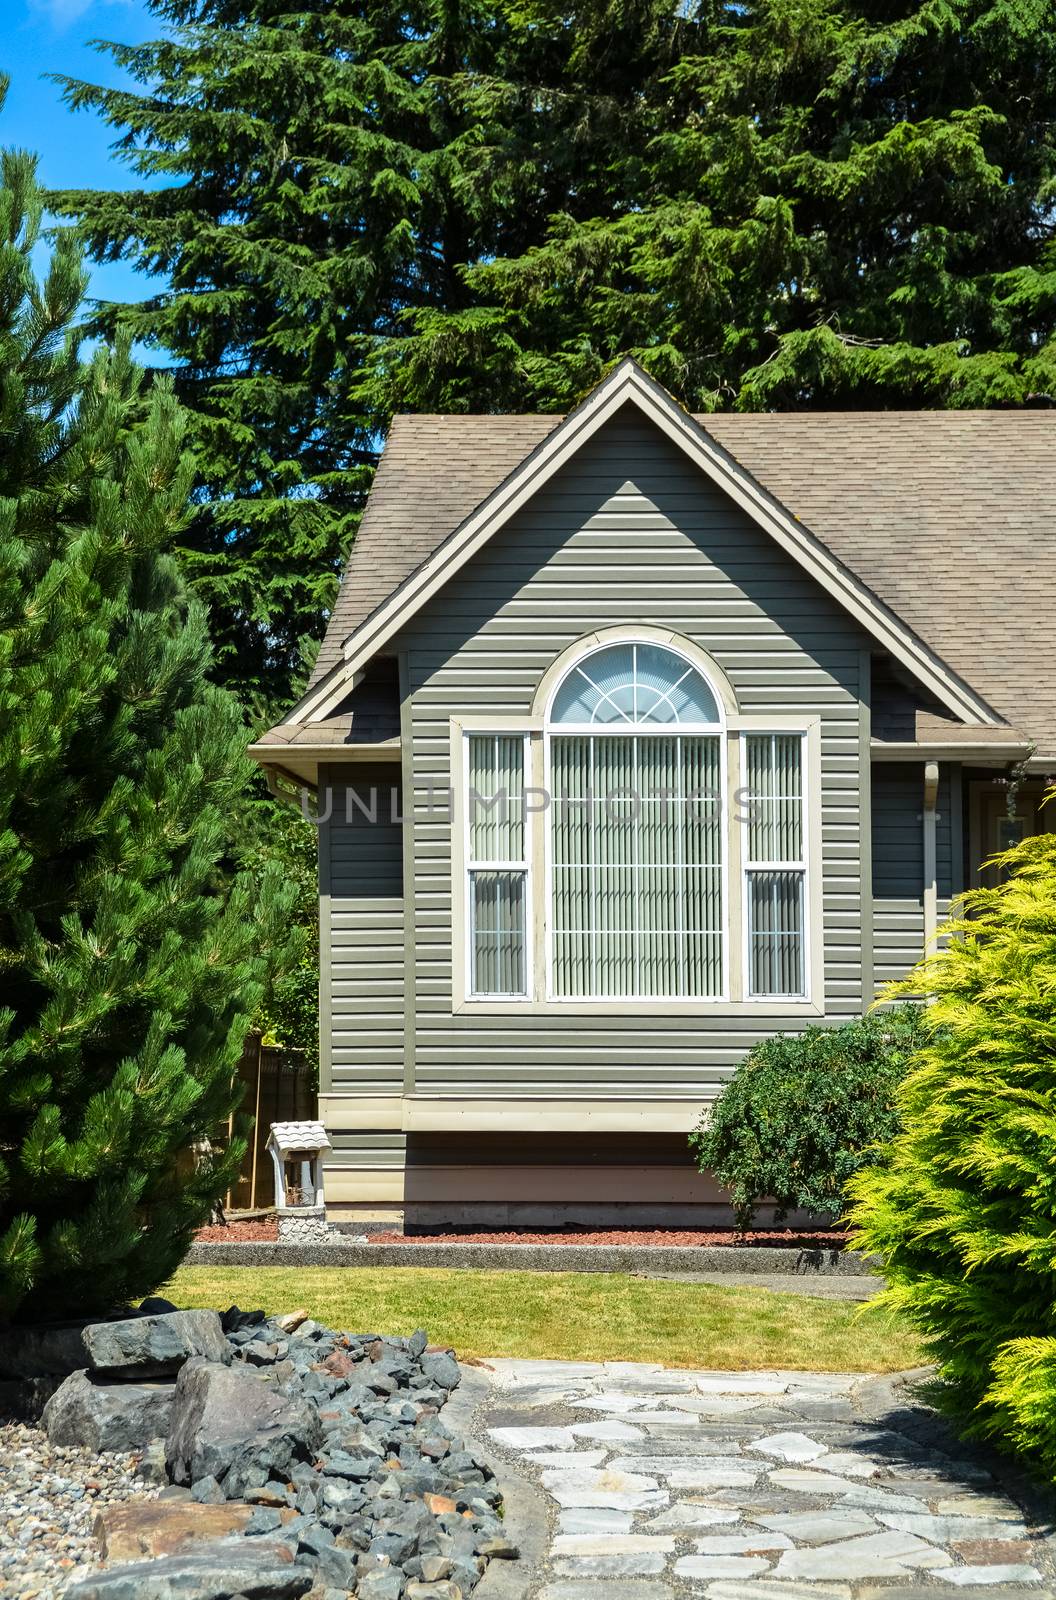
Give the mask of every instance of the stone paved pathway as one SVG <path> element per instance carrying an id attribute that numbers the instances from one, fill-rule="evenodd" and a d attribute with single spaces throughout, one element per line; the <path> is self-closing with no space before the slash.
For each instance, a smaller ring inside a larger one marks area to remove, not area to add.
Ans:
<path id="1" fill-rule="evenodd" d="M 898 1398 L 892 1383 L 866 1376 L 795 1373 L 683 1372 L 646 1364 L 489 1361 L 493 1386 L 483 1421 L 493 1451 L 541 1484 L 552 1511 L 548 1555 L 529 1592 L 533 1600 L 669 1600 L 697 1595 L 712 1600 L 1023 1600 L 1056 1597 L 1056 1539 L 1012 1498 L 986 1465 L 953 1442 L 926 1408 Z"/>

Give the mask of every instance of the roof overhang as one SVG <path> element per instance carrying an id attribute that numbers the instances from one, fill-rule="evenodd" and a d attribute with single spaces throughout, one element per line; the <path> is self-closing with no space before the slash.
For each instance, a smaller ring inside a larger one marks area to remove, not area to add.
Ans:
<path id="1" fill-rule="evenodd" d="M 622 406 L 633 404 L 835 599 L 866 631 L 957 719 L 970 725 L 996 725 L 1003 719 L 782 504 L 708 434 L 706 429 L 633 361 L 624 360 L 520 464 L 371 614 L 344 642 L 344 658 L 291 709 L 284 722 L 301 724 L 328 716 L 347 694 L 352 678 L 466 562 L 477 553 Z"/>
<path id="2" fill-rule="evenodd" d="M 269 773 L 269 785 L 278 799 L 286 798 L 273 781 L 272 777 L 298 788 L 318 788 L 319 768 L 323 765 L 399 764 L 401 757 L 401 744 L 398 738 L 377 743 L 353 745 L 328 743 L 302 744 L 257 743 L 247 746 L 247 755 Z"/>

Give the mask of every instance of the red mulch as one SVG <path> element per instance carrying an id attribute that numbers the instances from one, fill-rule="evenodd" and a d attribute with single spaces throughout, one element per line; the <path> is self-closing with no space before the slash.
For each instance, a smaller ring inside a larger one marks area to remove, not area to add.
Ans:
<path id="1" fill-rule="evenodd" d="M 208 1225 L 196 1231 L 195 1241 L 199 1243 L 241 1243 L 272 1242 L 277 1240 L 278 1234 L 277 1222 L 275 1218 L 255 1220 L 233 1220 L 227 1226 L 217 1225 Z"/>
<path id="2" fill-rule="evenodd" d="M 657 1229 L 653 1230 L 634 1230 L 537 1232 L 523 1231 L 426 1234 L 374 1233 L 370 1242 L 382 1244 L 420 1244 L 446 1243 L 578 1245 L 680 1246 L 773 1246 L 795 1248 L 842 1248 L 846 1241 L 845 1235 L 835 1231 L 796 1232 L 792 1230 L 757 1230 L 744 1234 L 728 1231 L 712 1231 Z"/>
<path id="3" fill-rule="evenodd" d="M 378 1244 L 481 1244 L 602 1245 L 703 1247 L 730 1246 L 840 1249 L 846 1244 L 846 1235 L 837 1231 L 754 1230 L 743 1235 L 733 1231 L 668 1229 L 591 1231 L 570 1230 L 556 1232 L 512 1231 L 451 1232 L 428 1234 L 388 1232 L 370 1233 L 368 1242 Z M 276 1241 L 278 1234 L 276 1218 L 258 1220 L 233 1220 L 226 1226 L 206 1226 L 197 1231 L 196 1241 L 203 1243 L 251 1243 Z"/>

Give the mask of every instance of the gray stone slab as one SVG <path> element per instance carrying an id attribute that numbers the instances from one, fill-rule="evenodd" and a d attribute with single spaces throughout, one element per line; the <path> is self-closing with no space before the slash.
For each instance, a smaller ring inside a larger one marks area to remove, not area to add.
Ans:
<path id="1" fill-rule="evenodd" d="M 592 1556 L 612 1554 L 671 1553 L 676 1549 L 675 1539 L 669 1535 L 656 1535 L 641 1533 L 619 1533 L 606 1532 L 598 1534 L 574 1535 L 561 1533 L 555 1538 L 552 1549 L 555 1555 L 566 1556 Z"/>
<path id="2" fill-rule="evenodd" d="M 855 1487 L 850 1480 L 817 1469 L 788 1467 L 771 1470 L 768 1475 L 769 1481 L 777 1487 L 799 1493 L 807 1493 L 815 1495 L 845 1495 Z"/>
<path id="3" fill-rule="evenodd" d="M 668 1504 L 669 1495 L 660 1489 L 655 1479 L 639 1474 L 581 1469 L 566 1472 L 558 1468 L 544 1470 L 542 1477 L 544 1488 L 559 1505 L 570 1507 L 600 1507 L 618 1510 L 634 1510 L 659 1509 Z"/>
<path id="4" fill-rule="evenodd" d="M 957 1540 L 1023 1539 L 1027 1538 L 1027 1529 L 1022 1522 L 967 1516 L 942 1516 L 923 1512 L 917 1513 L 877 1510 L 877 1519 L 890 1528 L 915 1534 L 934 1543 L 947 1543 Z"/>
<path id="5" fill-rule="evenodd" d="M 946 1554 L 911 1534 L 892 1535 L 892 1530 L 883 1533 L 867 1535 L 814 1548 L 799 1548 L 785 1553 L 779 1558 L 777 1575 L 805 1579 L 850 1579 L 874 1577 L 898 1577 L 910 1570 L 942 1566 L 947 1559 Z"/>
<path id="6" fill-rule="evenodd" d="M 666 1483 L 674 1491 L 707 1491 L 724 1488 L 751 1487 L 758 1476 L 758 1471 L 753 1469 L 751 1465 L 735 1461 L 725 1461 L 716 1458 L 691 1468 L 682 1468 L 667 1472 Z"/>
<path id="7" fill-rule="evenodd" d="M 978 1587 L 1012 1583 L 1022 1583 L 1034 1584 L 1043 1582 L 1042 1575 L 1034 1566 L 1023 1564 L 994 1564 L 996 1565 L 952 1567 L 935 1570 L 935 1577 L 958 1587 Z"/>
<path id="8" fill-rule="evenodd" d="M 675 1563 L 674 1571 L 679 1578 L 704 1581 L 723 1578 L 748 1578 L 771 1570 L 771 1563 L 766 1557 L 693 1555 L 682 1558 Z"/>
<path id="9" fill-rule="evenodd" d="M 630 1512 L 600 1507 L 588 1508 L 566 1508 L 560 1512 L 558 1525 L 561 1534 L 574 1535 L 620 1534 L 630 1532 L 634 1516 Z"/>
<path id="10" fill-rule="evenodd" d="M 616 1580 L 602 1581 L 586 1579 L 572 1579 L 547 1583 L 539 1592 L 536 1600 L 673 1600 L 675 1590 L 668 1584 L 655 1581 Z"/>
<path id="11" fill-rule="evenodd" d="M 708 1600 L 851 1600 L 851 1588 L 843 1583 L 813 1583 L 790 1581 L 765 1577 L 742 1582 L 735 1580 L 721 1580 L 710 1585 L 707 1591 Z M 894 1592 L 884 1589 L 885 1596 Z"/>
<path id="12" fill-rule="evenodd" d="M 669 1530 L 688 1532 L 701 1528 L 734 1523 L 740 1520 L 740 1508 L 731 1506 L 722 1506 L 684 1499 L 677 1502 L 644 1524 L 647 1529 L 660 1531 Z"/>
<path id="13" fill-rule="evenodd" d="M 554 1572 L 560 1576 L 615 1578 L 641 1576 L 657 1576 L 665 1570 L 666 1556 L 660 1553 L 629 1553 L 571 1557 L 554 1557 Z"/>
<path id="14" fill-rule="evenodd" d="M 825 1454 L 826 1446 L 800 1432 L 790 1432 L 770 1435 L 747 1445 L 749 1451 L 792 1464 L 806 1464 Z"/>
<path id="15" fill-rule="evenodd" d="M 896 1492 L 870 1482 L 860 1482 L 852 1484 L 848 1483 L 846 1492 L 842 1497 L 842 1503 L 877 1512 L 898 1512 L 920 1514 L 924 1510 L 919 1500 L 901 1492 Z"/>
<path id="16" fill-rule="evenodd" d="M 864 1511 L 837 1506 L 826 1510 L 781 1513 L 751 1517 L 751 1520 L 766 1528 L 786 1534 L 798 1544 L 823 1544 L 879 1531 L 878 1524 Z"/>
<path id="17" fill-rule="evenodd" d="M 523 1456 L 523 1461 L 542 1467 L 571 1467 L 597 1468 L 603 1463 L 608 1453 L 604 1447 L 590 1450 L 564 1452 L 556 1451 L 531 1452 Z"/>
<path id="18" fill-rule="evenodd" d="M 615 1419 L 608 1419 L 595 1422 L 573 1424 L 570 1431 L 577 1440 L 587 1439 L 592 1441 L 617 1443 L 643 1438 L 641 1429 L 628 1423 Z"/>
<path id="19" fill-rule="evenodd" d="M 631 1454 L 616 1457 L 608 1463 L 611 1470 L 622 1471 L 635 1471 L 665 1477 L 673 1472 L 684 1471 L 696 1473 L 722 1472 L 744 1468 L 751 1474 L 751 1481 L 758 1475 L 758 1465 L 750 1460 L 746 1461 L 734 1457 L 704 1454 L 699 1455 L 680 1452 L 668 1454 Z"/>
<path id="20" fill-rule="evenodd" d="M 1022 1511 L 1010 1498 L 996 1494 L 964 1493 L 939 1499 L 935 1507 L 937 1514 L 955 1516 L 980 1516 L 999 1519 L 1003 1521 L 1022 1521 Z"/>
<path id="21" fill-rule="evenodd" d="M 758 1555 L 782 1551 L 792 1548 L 791 1541 L 782 1533 L 768 1532 L 761 1528 L 745 1534 L 709 1534 L 694 1539 L 694 1546 L 697 1553 L 703 1555 Z"/>

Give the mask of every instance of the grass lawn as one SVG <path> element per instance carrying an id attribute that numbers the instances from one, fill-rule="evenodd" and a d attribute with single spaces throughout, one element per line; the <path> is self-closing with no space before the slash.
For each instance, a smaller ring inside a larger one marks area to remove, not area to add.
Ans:
<path id="1" fill-rule="evenodd" d="M 184 1267 L 162 1292 L 182 1307 L 259 1309 L 275 1314 L 303 1306 L 315 1320 L 339 1329 L 408 1335 L 421 1325 L 435 1342 L 451 1344 L 462 1357 L 510 1356 L 580 1360 L 644 1360 L 674 1366 L 743 1370 L 774 1368 L 829 1371 L 891 1371 L 920 1365 L 925 1358 L 912 1330 L 892 1313 L 798 1295 L 643 1279 L 621 1274 L 528 1273 L 406 1268 L 280 1268 Z"/>

